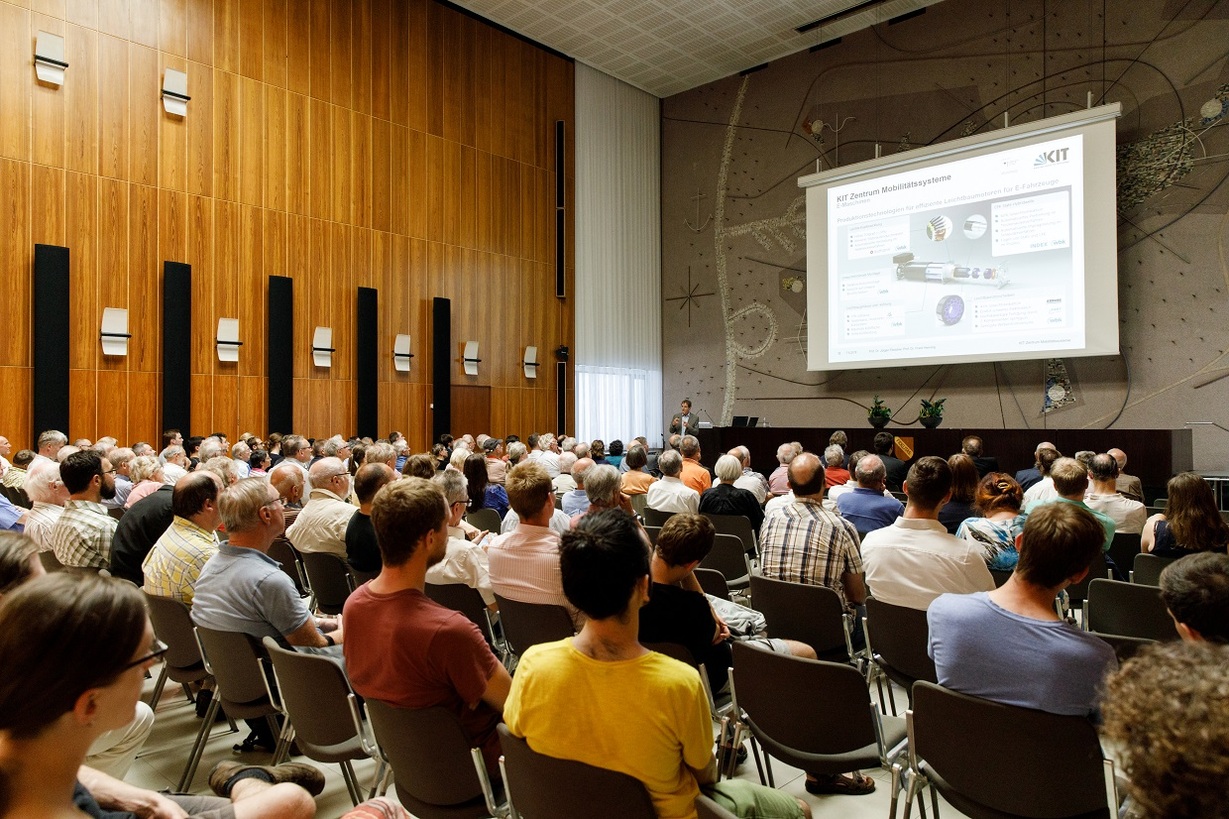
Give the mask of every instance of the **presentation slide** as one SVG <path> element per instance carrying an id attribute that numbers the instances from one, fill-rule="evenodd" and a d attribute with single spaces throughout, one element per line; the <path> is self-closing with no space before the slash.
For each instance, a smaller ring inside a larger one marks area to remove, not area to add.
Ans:
<path id="1" fill-rule="evenodd" d="M 1113 355 L 1119 353 L 1116 186 L 1116 121 L 1122 109 L 1113 103 L 817 172 L 798 180 L 807 195 L 807 365 L 812 371 Z"/>
<path id="2" fill-rule="evenodd" d="M 833 363 L 922 357 L 1050 351 L 1084 346 L 1084 266 L 1082 213 L 1084 205 L 1082 135 L 1074 136 L 828 188 L 828 353 Z"/>

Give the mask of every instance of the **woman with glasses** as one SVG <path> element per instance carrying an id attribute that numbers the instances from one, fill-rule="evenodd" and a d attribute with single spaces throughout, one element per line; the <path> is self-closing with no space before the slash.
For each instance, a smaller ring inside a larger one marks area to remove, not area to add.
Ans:
<path id="1" fill-rule="evenodd" d="M 0 712 L 0 816 L 74 817 L 191 816 L 211 811 L 240 818 L 263 816 L 312 817 L 316 806 L 306 790 L 285 782 L 303 778 L 311 767 L 299 765 L 264 768 L 232 762 L 221 763 L 209 777 L 212 788 L 231 799 L 168 796 L 141 789 L 81 765 L 89 747 L 104 732 L 122 727 L 132 719 L 148 670 L 167 649 L 154 636 L 140 592 L 130 583 L 92 575 L 63 572 L 33 579 L 0 600 Z"/>

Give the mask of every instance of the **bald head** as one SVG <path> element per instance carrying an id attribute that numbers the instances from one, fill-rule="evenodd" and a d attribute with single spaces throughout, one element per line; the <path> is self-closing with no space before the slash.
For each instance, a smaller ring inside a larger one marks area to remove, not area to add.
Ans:
<path id="1" fill-rule="evenodd" d="M 338 457 L 323 457 L 310 467 L 309 475 L 312 485 L 325 486 L 330 478 L 346 471 L 344 464 Z"/>
<path id="2" fill-rule="evenodd" d="M 804 452 L 792 459 L 788 467 L 788 481 L 791 489 L 797 498 L 821 499 L 825 485 L 824 469 L 818 457 L 814 453 Z"/>
<path id="3" fill-rule="evenodd" d="M 1116 461 L 1118 469 L 1120 472 L 1125 468 L 1127 461 L 1127 455 L 1123 450 L 1116 448 L 1110 448 L 1107 453 L 1109 455 Z"/>
<path id="4" fill-rule="evenodd" d="M 269 473 L 269 481 L 279 493 L 289 504 L 299 503 L 302 499 L 304 487 L 304 473 L 300 467 L 288 463 L 281 463 Z"/>
<path id="5" fill-rule="evenodd" d="M 578 458 L 572 468 L 572 476 L 576 483 L 578 488 L 584 488 L 585 480 L 585 473 L 595 465 L 595 461 L 588 457 Z"/>
<path id="6" fill-rule="evenodd" d="M 381 488 L 398 477 L 397 473 L 384 462 L 364 464 L 357 472 L 355 476 L 355 492 L 362 507 L 367 508 Z"/>

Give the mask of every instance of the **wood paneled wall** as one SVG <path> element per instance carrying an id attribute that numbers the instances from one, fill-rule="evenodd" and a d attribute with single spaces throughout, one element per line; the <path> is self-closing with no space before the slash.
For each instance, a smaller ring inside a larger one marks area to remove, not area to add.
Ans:
<path id="1" fill-rule="evenodd" d="M 453 302 L 453 383 L 490 387 L 493 434 L 555 428 L 555 368 L 543 366 L 536 382 L 525 381 L 519 364 L 526 344 L 548 352 L 573 338 L 573 307 L 554 297 L 555 120 L 567 122 L 568 276 L 571 293 L 573 69 L 572 63 L 431 0 L 0 0 L 0 301 L 6 313 L 0 347 L 0 430 L 21 447 L 30 429 L 32 257 L 35 242 L 68 246 L 72 257 L 70 437 L 113 435 L 122 441 L 155 440 L 159 430 L 161 261 L 182 261 L 193 265 L 193 432 L 265 433 L 266 276 L 295 278 L 295 430 L 311 436 L 353 432 L 356 287 L 380 290 L 381 431 L 402 430 L 418 452 L 430 438 L 430 298 L 444 296 Z M 39 30 L 64 35 L 69 69 L 61 89 L 37 83 L 31 57 Z M 103 306 L 128 307 L 133 337 L 128 358 L 103 358 L 98 336 Z M 163 113 L 159 87 L 166 67 L 186 71 L 191 101 L 184 119 Z M 218 363 L 214 343 L 218 317 L 238 317 L 243 344 L 238 365 Z M 309 348 L 315 325 L 332 325 L 337 352 L 331 371 L 313 368 Z M 392 369 L 393 337 L 406 331 L 412 335 L 415 357 L 408 375 Z M 461 372 L 459 341 L 481 341 L 481 375 L 470 379 Z"/>

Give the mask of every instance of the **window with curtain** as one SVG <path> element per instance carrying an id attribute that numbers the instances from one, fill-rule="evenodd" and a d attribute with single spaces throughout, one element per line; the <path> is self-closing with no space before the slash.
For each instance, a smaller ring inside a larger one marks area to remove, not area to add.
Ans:
<path id="1" fill-rule="evenodd" d="M 651 446 L 659 446 L 662 421 L 650 396 L 661 396 L 661 373 L 644 369 L 576 365 L 576 379 L 577 436 L 583 440 L 603 439 L 607 444 L 614 439 L 622 440 L 626 447 L 634 437 L 643 435 L 647 437 Z"/>

